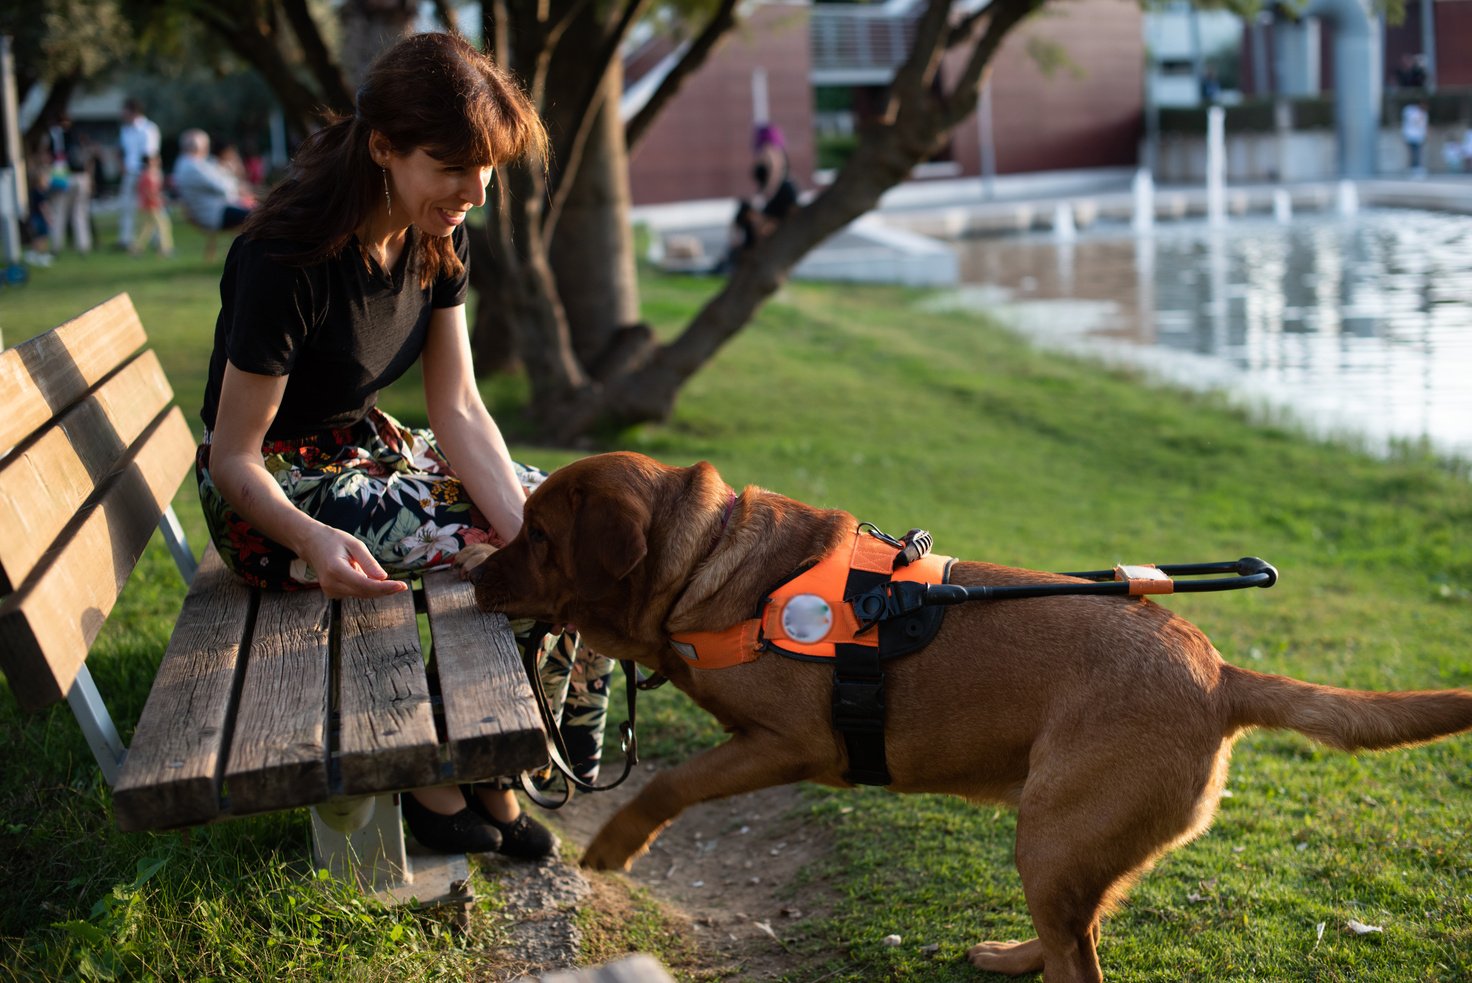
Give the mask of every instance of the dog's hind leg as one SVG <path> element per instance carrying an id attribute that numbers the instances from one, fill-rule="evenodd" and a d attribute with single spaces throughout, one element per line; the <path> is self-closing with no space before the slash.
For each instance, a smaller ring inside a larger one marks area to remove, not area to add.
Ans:
<path id="1" fill-rule="evenodd" d="M 1133 873 L 1144 866 L 1153 851 L 1142 851 L 1095 824 L 1087 808 L 1067 816 L 1041 803 L 1029 803 L 1026 796 L 1019 812 L 1016 853 L 1024 891 L 1038 937 L 1022 943 L 982 942 L 968 951 L 968 960 L 979 969 L 1016 976 L 1041 971 L 1048 983 L 1100 983 L 1102 976 L 1096 955 L 1101 917 L 1115 895 L 1130 883 Z"/>
<path id="2" fill-rule="evenodd" d="M 1017 865 L 1038 938 L 1022 943 L 981 943 L 967 953 L 972 964 L 981 969 L 1017 975 L 1041 970 L 1048 983 L 1099 983 L 1103 979 L 1097 956 L 1101 919 L 1163 851 L 1202 830 L 1214 809 L 1225 772 L 1226 754 L 1136 755 L 1121 747 L 1106 756 L 1081 754 L 1081 745 L 1074 742 L 1051 758 L 1059 767 L 1040 764 L 1028 777 L 1019 805 L 1016 847 Z"/>
<path id="3" fill-rule="evenodd" d="M 642 854 L 664 826 L 690 806 L 706 801 L 798 781 L 809 777 L 807 765 L 792 754 L 792 746 L 769 734 L 765 740 L 738 734 L 727 741 L 657 775 L 600 829 L 580 860 L 583 866 L 595 869 L 626 869 L 636 857 Z"/>

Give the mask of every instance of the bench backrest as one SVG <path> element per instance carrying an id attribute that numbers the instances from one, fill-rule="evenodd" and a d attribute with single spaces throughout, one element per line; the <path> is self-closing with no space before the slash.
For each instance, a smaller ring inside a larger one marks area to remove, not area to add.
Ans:
<path id="1" fill-rule="evenodd" d="M 143 349 L 148 341 L 131 299 L 123 293 L 60 326 L 0 354 L 0 606 L 0 666 L 21 706 L 31 710 L 66 697 L 92 644 L 175 492 L 192 468 L 195 439 L 177 406 L 156 355 Z"/>

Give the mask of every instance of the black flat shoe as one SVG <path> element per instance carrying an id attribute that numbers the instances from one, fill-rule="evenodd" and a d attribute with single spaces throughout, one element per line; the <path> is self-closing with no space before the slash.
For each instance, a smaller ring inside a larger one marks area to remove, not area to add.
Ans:
<path id="1" fill-rule="evenodd" d="M 515 859 L 534 860 L 549 856 L 556 849 L 558 842 L 554 834 L 545 826 L 533 819 L 524 809 L 515 820 L 503 822 L 494 818 L 475 793 L 473 786 L 463 786 L 470 810 L 500 834 L 501 841 L 499 853 Z"/>
<path id="2" fill-rule="evenodd" d="M 500 851 L 503 846 L 502 835 L 495 826 L 487 824 L 478 812 L 465 808 L 452 815 L 442 815 L 427 808 L 410 793 L 403 793 L 400 797 L 402 810 L 412 837 L 424 847 L 439 853 L 479 853 Z"/>

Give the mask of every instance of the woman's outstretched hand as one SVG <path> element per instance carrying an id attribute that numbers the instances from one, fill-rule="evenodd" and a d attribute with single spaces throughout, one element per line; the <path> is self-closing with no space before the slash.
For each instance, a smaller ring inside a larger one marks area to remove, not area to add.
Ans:
<path id="1" fill-rule="evenodd" d="M 335 599 L 348 597 L 371 598 L 393 594 L 409 589 L 407 582 L 390 578 L 368 550 L 357 538 L 334 528 L 323 526 L 307 545 L 301 555 L 316 574 L 319 586 L 327 597 Z"/>

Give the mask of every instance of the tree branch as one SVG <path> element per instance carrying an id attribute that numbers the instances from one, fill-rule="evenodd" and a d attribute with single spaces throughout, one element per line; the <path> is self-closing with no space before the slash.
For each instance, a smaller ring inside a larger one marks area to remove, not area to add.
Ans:
<path id="1" fill-rule="evenodd" d="M 553 49 L 559 44 L 566 33 L 579 17 L 592 6 L 592 0 L 574 0 L 560 17 L 546 25 L 544 44 L 546 48 Z"/>
<path id="2" fill-rule="evenodd" d="M 735 11 L 738 0 L 721 0 L 720 6 L 676 64 L 660 83 L 649 99 L 626 124 L 626 143 L 631 152 L 663 108 L 679 92 L 686 80 L 700 68 L 726 38 L 738 22 Z"/>
<path id="3" fill-rule="evenodd" d="M 957 124 L 974 110 L 984 74 L 989 71 L 993 58 L 1008 34 L 1024 20 L 1043 6 L 1046 0 L 995 0 L 987 9 L 994 14 L 988 23 L 985 32 L 972 49 L 967 62 L 952 91 L 953 97 L 948 102 L 944 117 L 944 124 L 947 129 Z"/>
<path id="4" fill-rule="evenodd" d="M 990 15 L 992 11 L 991 4 L 984 4 L 951 26 L 946 42 L 947 50 L 968 41 L 972 36 L 975 26 Z"/>
<path id="5" fill-rule="evenodd" d="M 297 39 L 310 72 L 320 87 L 326 104 L 339 113 L 351 112 L 355 104 L 355 99 L 341 70 L 329 51 L 305 0 L 280 0 L 287 19 Z"/>
<path id="6" fill-rule="evenodd" d="M 319 110 L 323 100 L 299 81 L 291 65 L 287 63 L 269 24 L 256 17 L 254 9 L 243 9 L 240 4 L 208 3 L 190 3 L 189 8 L 191 14 L 221 39 L 228 48 L 253 67 L 276 95 L 289 124 L 299 132 L 310 131 L 312 123 L 320 119 Z"/>
<path id="7" fill-rule="evenodd" d="M 889 101 L 884 118 L 886 122 L 893 123 L 903 104 L 908 100 L 923 99 L 939 67 L 944 50 L 943 43 L 953 0 L 930 0 L 919 21 L 915 38 L 909 56 L 897 72 L 891 84 Z"/>
<path id="8" fill-rule="evenodd" d="M 448 0 L 434 0 L 433 4 L 436 14 L 448 32 L 460 34 L 460 29 L 458 13 Z"/>
<path id="9" fill-rule="evenodd" d="M 568 140 L 555 148 L 558 170 L 553 176 L 548 207 L 543 217 L 542 236 L 549 241 L 554 233 L 557 220 L 570 192 L 583 149 L 600 111 L 608 111 L 608 107 L 599 107 L 604 95 L 603 81 L 613 59 L 620 57 L 619 51 L 625 36 L 649 0 L 627 0 L 622 11 L 610 30 L 606 32 L 601 46 L 593 57 L 583 60 L 591 66 L 583 92 L 573 102 L 567 111 L 576 122 Z"/>

